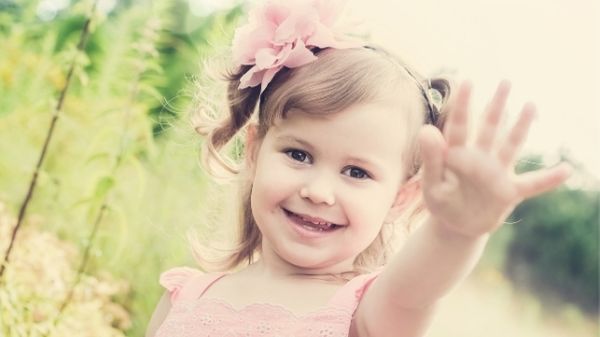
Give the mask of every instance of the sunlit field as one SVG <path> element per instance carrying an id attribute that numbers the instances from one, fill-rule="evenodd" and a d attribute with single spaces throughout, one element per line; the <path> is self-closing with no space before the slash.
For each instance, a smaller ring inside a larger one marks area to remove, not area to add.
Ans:
<path id="1" fill-rule="evenodd" d="M 482 274 L 476 275 L 448 296 L 443 303 L 428 335 L 430 337 L 459 336 L 487 336 L 494 337 L 509 336 L 530 337 L 597 336 L 598 332 L 597 320 L 592 316 L 585 316 L 575 307 L 571 305 L 558 305 L 551 308 L 545 306 L 540 300 L 529 293 L 516 290 L 498 271 L 491 269 Z"/>

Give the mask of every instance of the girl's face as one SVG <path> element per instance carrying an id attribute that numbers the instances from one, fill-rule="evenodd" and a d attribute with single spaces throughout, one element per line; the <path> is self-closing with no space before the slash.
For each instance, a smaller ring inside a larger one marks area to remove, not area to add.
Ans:
<path id="1" fill-rule="evenodd" d="M 408 148 L 407 114 L 398 104 L 378 102 L 355 105 L 339 113 L 320 116 L 299 111 L 290 111 L 285 119 L 281 119 L 269 129 L 262 140 L 249 139 L 248 145 L 250 166 L 253 177 L 251 197 L 252 211 L 262 235 L 262 250 L 263 260 L 269 259 L 294 271 L 335 273 L 352 270 L 353 261 L 377 236 L 383 224 L 390 215 L 405 173 L 403 158 Z"/>

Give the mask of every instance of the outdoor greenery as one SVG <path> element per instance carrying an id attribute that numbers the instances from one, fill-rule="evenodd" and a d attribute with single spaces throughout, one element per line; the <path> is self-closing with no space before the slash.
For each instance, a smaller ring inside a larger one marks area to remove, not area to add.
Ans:
<path id="1" fill-rule="evenodd" d="M 198 165 L 199 140 L 187 122 L 193 95 L 194 79 L 199 73 L 202 59 L 219 51 L 214 48 L 231 39 L 233 27 L 243 8 L 239 7 L 194 16 L 187 9 L 187 1 L 147 1 L 123 2 L 106 15 L 98 9 L 92 13 L 93 1 L 82 1 L 58 11 L 53 19 L 42 19 L 37 13 L 39 1 L 0 1 L 0 201 L 5 205 L 3 226 L 0 247 L 3 258 L 48 132 L 53 115 L 57 115 L 56 124 L 30 200 L 0 290 L 0 336 L 79 335 L 82 326 L 46 330 L 30 323 L 32 318 L 13 316 L 42 312 L 48 315 L 36 315 L 52 323 L 64 302 L 86 284 L 86 280 L 108 275 L 119 284 L 126 281 L 127 289 L 104 298 L 123 308 L 131 322 L 117 326 L 132 337 L 142 335 L 152 310 L 163 291 L 157 283 L 159 273 L 172 265 L 192 263 L 184 234 L 190 227 L 202 231 L 207 210 L 218 203 L 218 191 L 210 192 L 211 187 Z M 62 291 L 46 292 L 24 288 L 22 292 L 34 294 L 40 301 L 31 301 L 19 295 L 26 284 L 18 282 L 28 270 L 17 266 L 32 254 L 52 256 L 43 245 L 35 245 L 25 239 L 37 236 L 28 231 L 50 233 L 53 248 L 70 250 L 68 260 L 42 259 L 39 272 L 64 266 Z M 62 312 L 63 321 L 72 321 L 86 312 L 75 313 L 75 299 Z M 85 47 L 77 50 L 88 17 L 91 21 Z M 115 331 L 98 327 L 94 333 L 100 336 L 113 336 Z M 114 319 L 104 316 L 106 328 L 115 325 Z M 90 296 L 88 305 L 96 305 L 99 297 Z M 73 65 L 73 78 L 67 77 Z"/>
<path id="2" fill-rule="evenodd" d="M 172 266 L 193 263 L 185 235 L 191 228 L 207 238 L 216 229 L 211 224 L 225 206 L 227 189 L 209 181 L 198 164 L 199 139 L 189 125 L 187 116 L 193 108 L 197 82 L 203 83 L 203 60 L 221 57 L 245 8 L 243 3 L 227 9 L 193 14 L 186 0 L 158 0 L 120 1 L 107 13 L 92 1 L 72 1 L 70 7 L 41 11 L 41 0 L 0 0 L 0 259 L 11 243 L 15 244 L 0 280 L 0 336 L 142 336 L 155 304 L 164 291 L 157 282 L 160 272 Z M 522 204 L 512 217 L 522 223 L 506 227 L 493 239 L 484 268 L 504 269 L 520 285 L 531 286 L 557 298 L 556 307 L 573 302 L 592 315 L 598 313 L 598 182 L 583 189 L 566 188 Z M 24 215 L 13 242 L 11 238 L 21 210 Z M 41 153 L 45 157 L 36 170 Z M 31 198 L 25 196 L 32 185 Z"/>
<path id="3" fill-rule="evenodd" d="M 527 287 L 552 302 L 559 300 L 575 303 L 592 314 L 598 315 L 599 292 L 599 253 L 600 192 L 596 190 L 587 191 L 562 188 L 524 202 L 517 207 L 510 218 L 516 222 L 513 232 L 513 237 L 508 247 L 505 268 L 509 275 L 517 284 Z M 522 164 L 519 170 L 528 171 L 538 166 L 539 159 L 531 158 Z"/>

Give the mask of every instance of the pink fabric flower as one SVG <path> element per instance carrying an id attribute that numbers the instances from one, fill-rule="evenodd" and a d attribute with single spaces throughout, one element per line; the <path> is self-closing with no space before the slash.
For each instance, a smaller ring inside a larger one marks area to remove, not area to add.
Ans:
<path id="1" fill-rule="evenodd" d="M 239 66 L 248 64 L 253 66 L 241 77 L 239 89 L 256 86 L 261 84 L 261 94 L 278 71 L 284 67 L 293 68 L 301 66 L 316 60 L 311 48 L 333 48 L 340 49 L 361 47 L 359 42 L 343 36 L 334 31 L 334 26 L 346 0 L 273 0 L 265 3 L 249 12 L 249 23 L 237 29 L 234 36 L 232 49 L 234 62 Z"/>

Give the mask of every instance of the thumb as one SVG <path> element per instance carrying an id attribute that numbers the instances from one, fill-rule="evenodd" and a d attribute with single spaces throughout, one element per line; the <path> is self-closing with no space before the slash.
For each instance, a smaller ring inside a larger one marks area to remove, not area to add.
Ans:
<path id="1" fill-rule="evenodd" d="M 439 129 L 431 125 L 425 125 L 420 131 L 418 138 L 423 166 L 423 182 L 424 186 L 429 186 L 434 185 L 442 181 L 446 151 L 446 143 Z"/>

